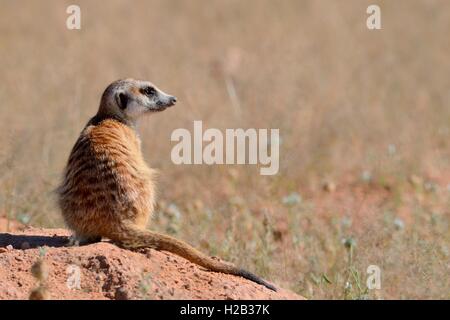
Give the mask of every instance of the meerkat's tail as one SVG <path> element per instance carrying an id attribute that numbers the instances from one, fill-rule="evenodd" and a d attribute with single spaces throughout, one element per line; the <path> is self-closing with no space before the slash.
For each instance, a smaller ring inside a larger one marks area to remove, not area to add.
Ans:
<path id="1" fill-rule="evenodd" d="M 118 237 L 111 238 L 112 240 L 118 242 L 119 245 L 125 248 L 133 249 L 144 248 L 152 248 L 158 250 L 162 250 L 170 252 L 182 257 L 194 263 L 212 271 L 240 276 L 247 279 L 264 286 L 270 290 L 277 291 L 275 287 L 257 276 L 248 271 L 239 268 L 230 263 L 219 261 L 212 258 L 202 253 L 193 247 L 186 243 L 170 236 L 153 232 L 152 231 L 139 229 L 132 227 L 128 227 L 121 231 Z"/>

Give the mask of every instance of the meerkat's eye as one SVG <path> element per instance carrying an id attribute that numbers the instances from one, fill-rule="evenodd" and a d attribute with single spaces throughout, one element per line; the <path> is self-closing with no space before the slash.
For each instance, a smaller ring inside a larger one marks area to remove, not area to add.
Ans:
<path id="1" fill-rule="evenodd" d="M 142 93 L 148 96 L 153 96 L 156 92 L 156 90 L 152 87 L 148 86 L 150 87 L 147 87 L 143 89 L 142 88 Z"/>

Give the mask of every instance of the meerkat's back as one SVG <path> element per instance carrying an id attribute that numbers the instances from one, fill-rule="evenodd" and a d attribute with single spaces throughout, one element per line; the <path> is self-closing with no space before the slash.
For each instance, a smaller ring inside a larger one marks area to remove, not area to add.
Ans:
<path id="1" fill-rule="evenodd" d="M 115 120 L 107 119 L 95 124 L 95 118 L 84 129 L 72 150 L 67 166 L 63 183 L 59 190 L 60 196 L 60 204 L 66 224 L 74 230 L 80 241 L 85 242 L 97 239 L 102 236 L 113 237 L 112 233 L 117 233 L 123 221 L 129 219 L 144 227 L 148 219 L 148 212 L 152 212 L 154 200 L 153 171 L 144 163 L 140 149 L 140 141 L 133 129 Z"/>

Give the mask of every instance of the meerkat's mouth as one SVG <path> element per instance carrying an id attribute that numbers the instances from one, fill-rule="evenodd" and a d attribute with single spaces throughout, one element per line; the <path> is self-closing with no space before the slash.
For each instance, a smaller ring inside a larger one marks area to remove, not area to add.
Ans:
<path id="1" fill-rule="evenodd" d="M 157 109 L 148 109 L 148 111 L 154 113 L 163 111 L 168 108 L 165 106 L 164 107 L 160 107 Z"/>

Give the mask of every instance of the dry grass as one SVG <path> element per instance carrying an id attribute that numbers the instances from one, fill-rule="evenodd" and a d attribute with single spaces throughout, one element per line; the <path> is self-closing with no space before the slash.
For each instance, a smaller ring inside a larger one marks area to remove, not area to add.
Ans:
<path id="1" fill-rule="evenodd" d="M 310 298 L 449 298 L 449 247 L 450 121 L 449 92 L 450 50 L 447 33 L 450 28 L 450 3 L 446 1 L 381 1 L 383 31 L 368 31 L 365 26 L 366 8 L 375 1 L 249 1 L 107 1 L 77 1 L 82 9 L 82 31 L 68 31 L 65 27 L 66 7 L 71 1 L 0 1 L 1 120 L 0 139 L 0 214 L 32 224 L 50 227 L 62 226 L 62 222 L 52 196 L 71 147 L 83 125 L 95 113 L 101 92 L 111 80 L 126 77 L 150 79 L 165 90 L 178 96 L 180 102 L 175 108 L 147 119 L 141 128 L 144 152 L 152 166 L 160 169 L 160 208 L 153 222 L 153 228 L 171 232 L 208 252 L 234 261 Z M 249 166 L 174 166 L 170 160 L 170 132 L 179 127 L 192 128 L 192 120 L 203 120 L 205 126 L 221 128 L 281 128 L 280 173 L 275 177 L 259 176 L 257 168 Z M 376 263 L 382 270 L 382 290 L 366 291 L 366 267 Z M 241 112 L 236 111 L 227 92 L 226 81 L 234 81 Z M 323 180 L 338 184 L 335 192 L 325 192 L 320 188 Z M 292 193 L 301 195 L 302 201 L 283 204 L 283 198 Z"/>

